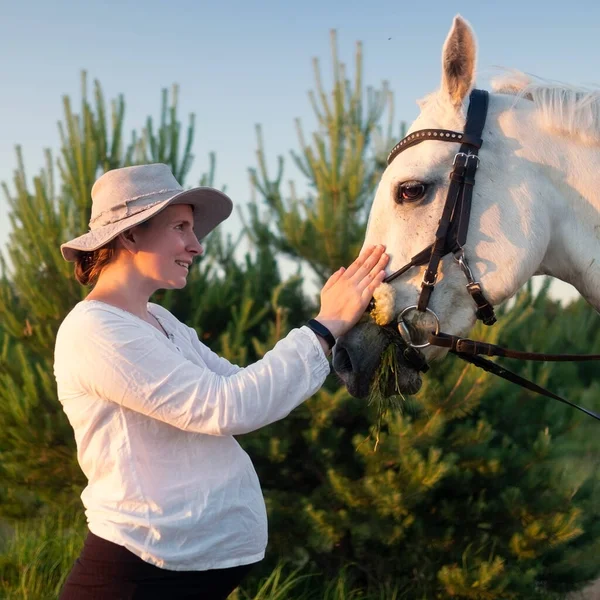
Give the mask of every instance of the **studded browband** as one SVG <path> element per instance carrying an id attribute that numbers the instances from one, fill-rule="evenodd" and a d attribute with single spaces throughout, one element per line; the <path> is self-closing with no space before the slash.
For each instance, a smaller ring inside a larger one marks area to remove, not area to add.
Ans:
<path id="1" fill-rule="evenodd" d="M 455 142 L 459 142 L 478 149 L 482 146 L 482 139 L 465 133 L 461 133 L 449 130 L 441 129 L 425 129 L 416 131 L 408 135 L 395 145 L 387 157 L 387 164 L 389 165 L 399 153 L 406 149 L 423 141 L 428 140 L 437 140 Z"/>

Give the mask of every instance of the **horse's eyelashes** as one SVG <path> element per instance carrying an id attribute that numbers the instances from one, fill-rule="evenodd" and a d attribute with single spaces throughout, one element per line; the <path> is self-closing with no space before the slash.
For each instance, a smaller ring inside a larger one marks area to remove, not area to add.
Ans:
<path id="1" fill-rule="evenodd" d="M 398 185 L 395 196 L 396 203 L 406 203 L 417 202 L 423 199 L 427 191 L 428 185 L 422 182 L 416 181 L 409 181 Z"/>

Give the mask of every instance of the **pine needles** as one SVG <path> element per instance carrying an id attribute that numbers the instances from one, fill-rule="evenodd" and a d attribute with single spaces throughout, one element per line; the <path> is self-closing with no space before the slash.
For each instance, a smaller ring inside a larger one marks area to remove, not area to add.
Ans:
<path id="1" fill-rule="evenodd" d="M 406 400 L 400 391 L 400 387 L 398 379 L 399 365 L 398 361 L 397 348 L 394 343 L 390 343 L 382 354 L 380 363 L 374 375 L 368 399 L 368 404 L 374 406 L 376 411 L 375 422 L 375 450 L 377 449 L 381 429 L 383 422 L 389 411 L 401 411 Z"/>

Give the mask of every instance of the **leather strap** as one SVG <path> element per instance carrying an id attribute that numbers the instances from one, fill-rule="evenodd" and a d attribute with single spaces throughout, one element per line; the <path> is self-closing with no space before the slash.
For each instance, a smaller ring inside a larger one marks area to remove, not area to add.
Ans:
<path id="1" fill-rule="evenodd" d="M 600 360 L 600 354 L 552 354 L 527 352 L 508 349 L 497 345 L 451 335 L 440 332 L 437 334 L 430 334 L 428 341 L 434 346 L 447 348 L 451 351 L 463 355 L 475 356 L 480 355 L 502 357 L 533 361 L 554 362 L 559 362 L 592 361 Z"/>
<path id="2" fill-rule="evenodd" d="M 436 335 L 431 334 L 429 340 L 432 345 L 448 348 L 450 352 L 465 361 L 492 374 L 511 382 L 537 394 L 557 400 L 582 412 L 595 419 L 600 421 L 600 414 L 596 412 L 576 404 L 548 390 L 496 363 L 481 357 L 480 353 L 489 356 L 500 356 L 525 360 L 546 361 L 567 361 L 600 360 L 600 355 L 582 355 L 578 354 L 562 355 L 556 355 L 541 353 L 532 353 L 510 350 L 491 344 L 440 333 Z M 404 353 L 405 359 L 416 369 L 423 372 L 427 370 L 428 366 L 421 352 L 409 346 Z"/>
<path id="3" fill-rule="evenodd" d="M 388 165 L 394 160 L 396 156 L 404 150 L 421 142 L 427 140 L 432 140 L 456 142 L 464 143 L 479 148 L 482 140 L 472 137 L 465 139 L 465 132 L 456 132 L 452 130 L 440 129 L 425 129 L 416 131 L 408 135 L 394 146 L 388 155 L 387 160 Z"/>
<path id="4" fill-rule="evenodd" d="M 470 100 L 464 132 L 463 143 L 478 148 L 482 146 L 482 137 L 487 115 L 489 103 L 489 94 L 486 90 L 473 89 L 470 94 Z"/>
<path id="5" fill-rule="evenodd" d="M 533 392 L 559 401 L 580 411 L 600 421 L 600 414 L 571 402 L 568 400 L 559 396 L 540 386 L 493 362 L 479 356 L 463 354 L 458 352 L 453 352 L 458 357 L 484 370 Z"/>
<path id="6" fill-rule="evenodd" d="M 467 290 L 471 296 L 477 307 L 476 312 L 476 317 L 480 320 L 487 326 L 491 326 L 497 322 L 497 318 L 493 307 L 484 296 L 479 283 L 476 282 L 467 284 Z"/>
<path id="7" fill-rule="evenodd" d="M 455 209 L 455 215 L 450 224 L 448 231 L 448 251 L 454 253 L 460 250 L 466 245 L 472 202 L 473 189 L 475 182 L 475 176 L 479 159 L 476 155 L 472 154 L 465 157 L 465 163 L 464 174 L 461 180 L 462 188 Z"/>
<path id="8" fill-rule="evenodd" d="M 424 274 L 417 306 L 419 311 L 424 312 L 429 304 L 435 285 L 441 259 L 448 254 L 460 252 L 466 244 L 476 172 L 479 162 L 478 151 L 482 144 L 482 136 L 487 114 L 489 95 L 486 91 L 475 89 L 471 92 L 464 133 L 438 129 L 419 130 L 407 136 L 393 148 L 388 157 L 388 164 L 400 153 L 407 148 L 426 140 L 459 142 L 461 146 L 455 158 L 451 174 L 448 192 L 433 243 L 411 259 L 411 261 L 384 279 L 385 284 L 392 281 L 413 267 L 428 264 Z M 485 297 L 480 285 L 476 281 L 469 280 L 467 288 L 477 307 L 475 315 L 487 325 L 496 323 L 496 317 L 492 306 Z M 370 308 L 375 304 L 372 300 Z"/>
<path id="9" fill-rule="evenodd" d="M 449 179 L 451 179 L 445 204 L 438 225 L 427 268 L 424 274 L 421 291 L 418 302 L 418 310 L 423 312 L 427 306 L 435 285 L 440 262 L 443 256 L 447 253 L 446 249 L 447 243 L 447 236 L 453 214 L 455 214 L 455 208 L 461 192 L 466 166 L 466 154 L 457 154 L 454 166 Z"/>
<path id="10" fill-rule="evenodd" d="M 412 258 L 411 261 L 384 279 L 385 284 L 392 281 L 406 272 L 411 268 L 415 266 L 420 266 L 427 263 L 431 254 L 432 249 L 433 245 L 430 245 Z"/>
<path id="11" fill-rule="evenodd" d="M 403 352 L 403 356 L 407 363 L 409 364 L 418 371 L 423 373 L 427 372 L 430 368 L 423 354 L 413 347 L 407 346 Z"/>

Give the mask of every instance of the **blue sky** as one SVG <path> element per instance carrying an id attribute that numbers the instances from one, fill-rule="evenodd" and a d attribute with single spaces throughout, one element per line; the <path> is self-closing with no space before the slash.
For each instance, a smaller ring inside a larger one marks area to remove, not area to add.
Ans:
<path id="1" fill-rule="evenodd" d="M 600 4 L 579 0 L 567 3 L 551 1 L 458 2 L 434 0 L 420 2 L 304 0 L 298 3 L 269 0 L 258 2 L 222 0 L 218 2 L 179 0 L 56 2 L 0 0 L 2 16 L 0 23 L 0 181 L 11 181 L 15 163 L 14 145 L 22 144 L 29 178 L 43 165 L 43 148 L 58 148 L 57 121 L 62 118 L 62 96 L 67 93 L 77 107 L 80 97 L 80 70 L 86 69 L 90 80 L 98 78 L 108 99 L 122 92 L 126 100 L 126 131 L 141 127 L 147 114 L 158 115 L 161 88 L 180 84 L 180 116 L 196 113 L 195 163 L 186 184 L 193 185 L 208 165 L 207 152 L 217 152 L 217 186 L 225 185 L 238 207 L 249 201 L 248 167 L 255 166 L 255 123 L 261 123 L 270 165 L 274 165 L 276 156 L 297 148 L 294 119 L 300 116 L 308 132 L 314 123 L 306 92 L 314 86 L 311 57 L 319 57 L 326 77 L 330 66 L 329 29 L 337 29 L 340 59 L 352 66 L 356 40 L 364 44 L 364 83 L 376 86 L 387 79 L 395 95 L 396 119 L 412 120 L 417 114 L 416 99 L 438 87 L 441 47 L 457 11 L 473 24 L 478 40 L 478 84 L 485 87 L 496 66 L 512 67 L 544 77 L 576 84 L 597 85 L 600 78 Z M 0 199 L 0 245 L 4 247 L 8 230 L 6 201 Z M 233 232 L 240 222 L 233 218 L 226 226 Z M 289 176 L 301 181 L 290 168 Z"/>

